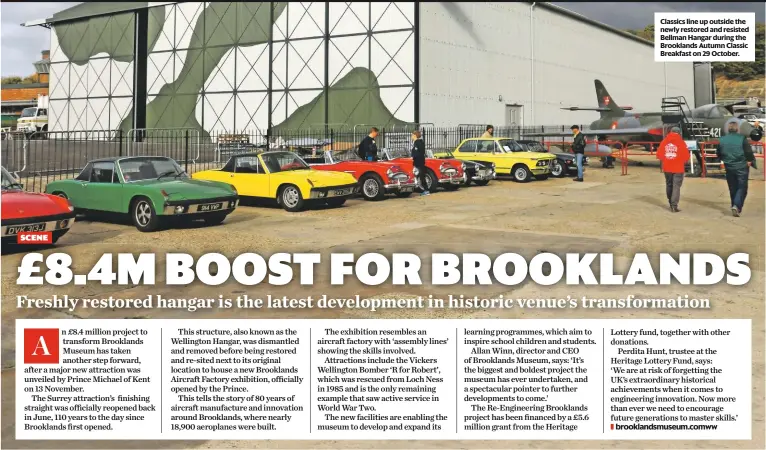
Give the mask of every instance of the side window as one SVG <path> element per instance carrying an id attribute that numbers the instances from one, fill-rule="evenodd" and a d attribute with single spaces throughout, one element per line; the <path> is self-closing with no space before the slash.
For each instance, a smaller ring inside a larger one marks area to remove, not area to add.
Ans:
<path id="1" fill-rule="evenodd" d="M 471 153 L 476 151 L 476 142 L 478 141 L 472 140 L 468 140 L 470 141 L 466 141 L 459 147 L 458 151 L 460 152 Z"/>
<path id="2" fill-rule="evenodd" d="M 477 141 L 477 147 L 476 152 L 481 153 L 492 153 L 495 149 L 495 145 L 496 145 L 494 140 L 480 140 L 482 141 Z"/>
<path id="3" fill-rule="evenodd" d="M 90 181 L 90 178 L 93 167 L 93 163 L 88 163 L 85 167 L 76 178 L 79 181 Z"/>
<path id="4" fill-rule="evenodd" d="M 238 173 L 247 173 L 251 174 L 264 173 L 264 172 L 260 165 L 260 162 L 257 156 L 248 156 L 244 157 L 240 157 L 236 159 L 235 172 Z"/>
<path id="5" fill-rule="evenodd" d="M 97 183 L 112 183 L 114 180 L 114 162 L 97 162 L 93 164 L 93 169 L 91 175 L 90 181 Z"/>
<path id="6" fill-rule="evenodd" d="M 230 158 L 226 164 L 221 170 L 221 171 L 226 172 L 230 172 L 230 173 L 235 171 L 235 166 L 236 158 Z"/>
<path id="7" fill-rule="evenodd" d="M 38 116 L 47 116 L 47 109 L 38 109 L 37 117 Z"/>
<path id="8" fill-rule="evenodd" d="M 712 107 L 708 113 L 708 118 L 719 118 L 723 117 L 717 107 Z"/>

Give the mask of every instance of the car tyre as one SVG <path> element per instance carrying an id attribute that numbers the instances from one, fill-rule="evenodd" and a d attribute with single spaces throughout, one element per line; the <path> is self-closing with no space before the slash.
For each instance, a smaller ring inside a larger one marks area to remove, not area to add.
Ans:
<path id="1" fill-rule="evenodd" d="M 289 212 L 297 212 L 303 210 L 304 202 L 300 191 L 295 185 L 286 185 L 280 188 L 278 195 L 278 201 L 283 208 L 284 209 Z"/>
<path id="2" fill-rule="evenodd" d="M 361 188 L 360 190 L 364 199 L 369 201 L 380 200 L 385 197 L 385 190 L 384 185 L 380 177 L 376 174 L 368 174 L 361 177 L 360 184 Z"/>
<path id="3" fill-rule="evenodd" d="M 145 197 L 138 197 L 133 201 L 131 209 L 131 218 L 134 225 L 140 232 L 151 232 L 158 229 L 160 220 L 150 200 Z"/>
<path id="4" fill-rule="evenodd" d="M 435 190 L 439 185 L 438 180 L 436 176 L 433 171 L 429 169 L 426 174 L 426 176 L 427 190 L 430 192 Z"/>
<path id="5" fill-rule="evenodd" d="M 528 182 L 532 177 L 532 172 L 524 165 L 520 164 L 515 166 L 512 171 L 513 179 L 518 182 Z"/>
<path id="6" fill-rule="evenodd" d="M 332 198 L 327 200 L 326 204 L 330 207 L 339 207 L 345 204 L 346 200 L 345 198 Z"/>
<path id="7" fill-rule="evenodd" d="M 228 214 L 224 214 L 221 213 L 217 214 L 211 214 L 203 218 L 204 223 L 208 226 L 213 226 L 221 224 L 225 219 L 227 215 Z"/>
<path id="8" fill-rule="evenodd" d="M 558 178 L 562 178 L 566 176 L 567 170 L 564 165 L 561 161 L 555 160 L 551 166 L 551 175 Z"/>

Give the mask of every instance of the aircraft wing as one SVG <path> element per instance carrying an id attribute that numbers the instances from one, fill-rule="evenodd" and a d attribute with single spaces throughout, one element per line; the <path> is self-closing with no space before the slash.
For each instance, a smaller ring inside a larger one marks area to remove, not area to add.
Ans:
<path id="1" fill-rule="evenodd" d="M 649 133 L 649 128 L 625 128 L 623 129 L 614 129 L 592 130 L 584 130 L 580 132 L 586 136 L 609 136 L 632 135 L 637 135 Z M 523 137 L 572 137 L 572 132 L 544 132 L 542 133 L 522 133 Z"/>

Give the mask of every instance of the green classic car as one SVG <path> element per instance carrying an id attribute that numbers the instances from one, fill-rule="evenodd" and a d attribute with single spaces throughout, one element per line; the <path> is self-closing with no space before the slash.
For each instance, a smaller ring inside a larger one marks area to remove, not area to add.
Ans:
<path id="1" fill-rule="evenodd" d="M 46 185 L 46 193 L 67 198 L 78 212 L 93 213 L 129 214 L 133 223 L 140 232 L 154 231 L 170 219 L 183 220 L 201 220 L 210 225 L 220 224 L 236 207 L 238 202 L 238 193 L 232 185 L 220 182 L 192 180 L 174 160 L 166 157 L 142 156 L 138 157 L 118 157 L 98 159 L 89 162 L 75 179 L 54 181 Z"/>

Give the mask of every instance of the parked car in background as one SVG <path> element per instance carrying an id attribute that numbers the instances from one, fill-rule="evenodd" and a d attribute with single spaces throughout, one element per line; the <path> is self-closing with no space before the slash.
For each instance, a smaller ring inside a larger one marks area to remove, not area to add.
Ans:
<path id="1" fill-rule="evenodd" d="M 421 186 L 421 189 L 435 190 L 435 187 L 441 187 L 447 190 L 451 191 L 459 189 L 460 185 L 465 184 L 464 167 L 464 163 L 454 159 L 443 160 L 427 157 L 425 161 L 427 173 L 426 174 L 426 180 L 427 186 Z M 389 148 L 380 149 L 381 159 L 394 162 L 401 166 L 407 171 L 411 171 L 417 180 L 418 174 L 409 151 L 404 148 Z"/>
<path id="2" fill-rule="evenodd" d="M 495 167 L 495 163 L 481 163 L 467 160 L 462 162 L 464 174 L 463 186 L 468 186 L 473 183 L 479 186 L 486 186 L 491 180 L 496 178 Z M 426 151 L 428 158 L 455 160 L 454 156 L 450 150 L 442 149 L 435 151 L 428 149 Z"/>
<path id="3" fill-rule="evenodd" d="M 51 244 L 55 242 L 69 231 L 75 219 L 74 208 L 67 199 L 42 193 L 35 193 L 25 192 L 22 186 L 5 168 L 1 168 L 2 176 L 2 207 L 1 211 L 2 231 L 2 245 L 13 245 L 17 243 L 17 234 L 25 232 L 51 232 Z"/>
<path id="4" fill-rule="evenodd" d="M 574 154 L 566 152 L 550 152 L 541 142 L 533 140 L 514 140 L 524 151 L 542 153 L 549 153 L 556 156 L 556 160 L 551 163 L 551 175 L 555 177 L 565 177 L 569 175 L 576 175 L 577 171 L 577 168 Z M 587 165 L 589 157 L 585 156 L 583 161 L 583 165 Z"/>
<path id="5" fill-rule="evenodd" d="M 143 232 L 153 231 L 174 221 L 188 221 L 201 220 L 210 225 L 220 224 L 236 207 L 238 202 L 237 190 L 230 184 L 210 181 L 192 180 L 173 159 L 159 156 L 142 156 L 138 157 L 112 157 L 90 161 L 75 179 L 54 181 L 46 185 L 46 192 L 69 200 L 77 212 L 93 215 L 100 213 L 113 214 L 128 214 L 136 228 Z"/>
<path id="6" fill-rule="evenodd" d="M 549 153 L 535 152 L 526 152 L 510 138 L 494 137 L 490 138 L 471 138 L 463 140 L 453 153 L 455 159 L 479 162 L 486 164 L 495 164 L 496 175 L 511 175 L 515 181 L 526 182 L 534 178 L 542 180 L 549 178 L 551 165 L 557 158 Z"/>
<path id="7" fill-rule="evenodd" d="M 337 172 L 345 172 L 352 175 L 358 180 L 360 187 L 360 193 L 365 200 L 380 200 L 387 194 L 394 194 L 399 197 L 409 197 L 414 191 L 416 184 L 413 174 L 397 162 L 387 161 L 365 161 L 360 158 L 354 148 L 343 150 L 324 150 L 319 154 L 306 160 L 312 168 L 318 170 Z"/>
<path id="8" fill-rule="evenodd" d="M 252 197 L 262 199 L 274 200 L 289 213 L 299 211 L 312 204 L 322 203 L 335 207 L 343 205 L 347 199 L 358 192 L 357 180 L 350 173 L 314 170 L 296 153 L 284 151 L 270 151 L 261 153 L 245 153 L 232 156 L 221 169 L 197 172 L 192 175 L 193 179 L 225 182 L 234 185 L 241 197 Z"/>

